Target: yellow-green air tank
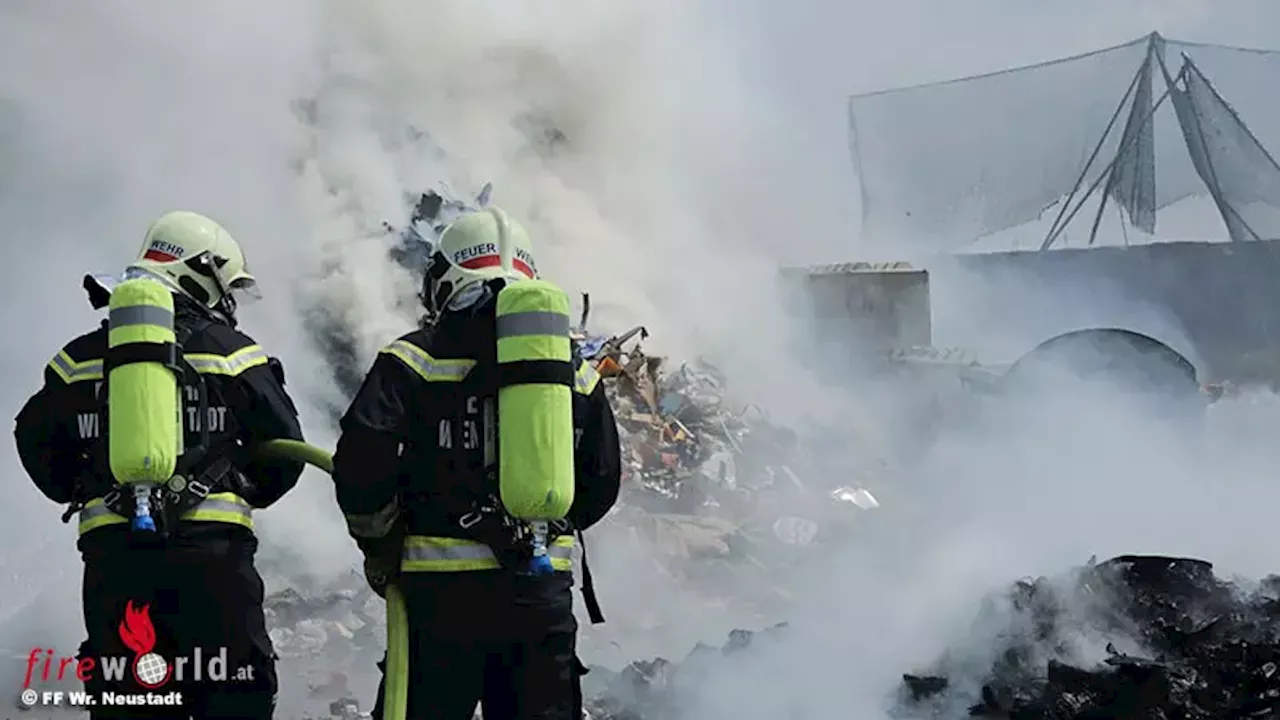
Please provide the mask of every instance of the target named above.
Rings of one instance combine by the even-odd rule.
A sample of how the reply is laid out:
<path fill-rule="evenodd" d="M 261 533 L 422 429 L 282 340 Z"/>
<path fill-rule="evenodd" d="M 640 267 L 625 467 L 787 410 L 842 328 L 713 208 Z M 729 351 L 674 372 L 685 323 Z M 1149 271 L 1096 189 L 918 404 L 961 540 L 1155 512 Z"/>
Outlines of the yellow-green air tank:
<path fill-rule="evenodd" d="M 572 397 L 574 378 L 569 330 L 571 321 L 568 296 L 557 285 L 541 280 L 522 280 L 509 283 L 497 295 L 496 315 L 498 378 L 498 436 L 500 497 L 505 508 L 516 518 L 532 521 L 548 521 L 564 518 L 574 501 L 574 442 Z"/>
<path fill-rule="evenodd" d="M 173 297 L 171 290 L 159 282 L 148 278 L 135 278 L 123 282 L 112 291 L 109 306 L 107 368 L 109 463 L 113 475 L 120 484 L 135 487 L 135 496 L 142 505 L 135 513 L 134 529 L 154 530 L 146 499 L 152 487 L 164 484 L 174 475 L 183 447 L 180 386 L 173 366 L 176 350 Z"/>

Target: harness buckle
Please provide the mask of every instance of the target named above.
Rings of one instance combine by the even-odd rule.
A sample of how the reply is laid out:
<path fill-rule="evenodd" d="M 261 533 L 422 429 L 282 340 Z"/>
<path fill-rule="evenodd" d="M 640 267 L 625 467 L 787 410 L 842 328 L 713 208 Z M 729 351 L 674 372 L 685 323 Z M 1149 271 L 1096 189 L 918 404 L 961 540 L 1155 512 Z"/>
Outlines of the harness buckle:
<path fill-rule="evenodd" d="M 64 524 L 68 523 L 75 514 L 83 510 L 84 504 L 78 501 L 72 501 L 69 505 L 66 511 L 61 515 L 61 520 Z"/>
<path fill-rule="evenodd" d="M 483 513 L 476 511 L 471 511 L 461 516 L 458 521 L 459 526 L 464 530 L 468 530 L 481 522 L 484 518 Z"/>
<path fill-rule="evenodd" d="M 201 500 L 204 500 L 209 494 L 211 490 L 210 486 L 197 480 L 190 480 L 187 485 L 187 490 L 192 494 Z"/>

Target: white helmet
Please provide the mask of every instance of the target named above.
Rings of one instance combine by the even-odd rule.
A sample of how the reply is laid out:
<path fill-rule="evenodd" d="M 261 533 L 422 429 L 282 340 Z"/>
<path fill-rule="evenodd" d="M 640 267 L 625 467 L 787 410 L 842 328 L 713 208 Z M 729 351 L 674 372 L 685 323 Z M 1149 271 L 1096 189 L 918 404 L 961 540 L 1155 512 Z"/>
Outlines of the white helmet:
<path fill-rule="evenodd" d="M 256 280 L 249 271 L 239 244 L 220 224 L 205 216 L 189 211 L 174 211 L 161 216 L 148 229 L 137 259 L 127 267 L 126 276 L 144 272 L 159 279 L 202 305 L 232 318 L 239 300 L 259 298 Z"/>
<path fill-rule="evenodd" d="M 437 313 L 451 306 L 467 305 L 466 301 L 479 296 L 485 282 L 496 279 L 521 280 L 537 278 L 538 274 L 529 236 L 524 227 L 510 218 L 498 207 L 491 206 L 482 210 L 465 215 L 452 222 L 441 234 L 426 270 L 422 298 L 429 311 Z"/>

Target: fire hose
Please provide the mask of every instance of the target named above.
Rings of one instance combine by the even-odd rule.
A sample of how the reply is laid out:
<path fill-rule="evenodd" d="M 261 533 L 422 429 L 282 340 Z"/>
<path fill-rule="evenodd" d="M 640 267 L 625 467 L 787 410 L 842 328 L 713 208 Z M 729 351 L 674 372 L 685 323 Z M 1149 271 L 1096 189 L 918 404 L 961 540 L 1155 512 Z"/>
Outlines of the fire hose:
<path fill-rule="evenodd" d="M 407 712 L 408 677 L 408 618 L 403 596 L 395 584 L 388 584 L 385 593 L 387 612 L 387 651 L 384 676 L 383 699 L 383 719 L 388 720 L 404 720 Z M 303 442 L 291 440 L 273 440 L 258 446 L 262 454 L 309 464 L 331 475 L 333 469 L 332 454 Z"/>

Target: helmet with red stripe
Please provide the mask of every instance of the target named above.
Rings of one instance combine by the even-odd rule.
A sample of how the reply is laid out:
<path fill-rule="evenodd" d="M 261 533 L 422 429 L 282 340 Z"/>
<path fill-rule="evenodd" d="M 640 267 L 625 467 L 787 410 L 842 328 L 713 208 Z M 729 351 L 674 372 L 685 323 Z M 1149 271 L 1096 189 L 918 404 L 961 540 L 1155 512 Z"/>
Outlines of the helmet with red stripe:
<path fill-rule="evenodd" d="M 426 269 L 422 299 L 432 315 L 446 310 L 469 306 L 480 297 L 486 284 L 495 280 L 515 281 L 536 278 L 538 274 L 527 230 L 498 207 L 491 206 L 456 219 L 441 234 Z"/>
<path fill-rule="evenodd" d="M 233 318 L 237 303 L 236 297 L 258 298 L 256 280 L 250 272 L 238 242 L 216 221 L 194 212 L 175 211 L 163 215 L 149 227 L 136 260 L 128 266 L 126 276 L 142 272 L 156 278 L 205 307 L 222 313 L 229 319 Z"/>

